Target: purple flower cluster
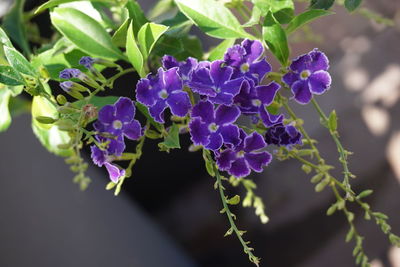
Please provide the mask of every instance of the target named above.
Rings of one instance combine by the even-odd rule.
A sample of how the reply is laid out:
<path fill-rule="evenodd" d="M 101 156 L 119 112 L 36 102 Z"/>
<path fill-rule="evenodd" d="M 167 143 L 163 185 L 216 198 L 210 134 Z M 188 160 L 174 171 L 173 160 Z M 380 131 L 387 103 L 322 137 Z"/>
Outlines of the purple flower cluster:
<path fill-rule="evenodd" d="M 91 145 L 91 156 L 94 163 L 100 167 L 104 165 L 108 171 L 111 181 L 116 183 L 119 179 L 121 177 L 125 175 L 125 170 L 120 169 L 118 166 L 111 163 L 115 158 L 121 156 L 125 148 L 124 136 L 131 140 L 138 140 L 143 134 L 142 128 L 139 122 L 135 118 L 135 107 L 133 101 L 126 97 L 122 97 L 113 105 L 106 105 L 98 112 L 98 120 L 93 125 L 98 134 L 96 136 L 97 141 L 105 145 L 106 149 L 101 149 L 95 145 Z"/>

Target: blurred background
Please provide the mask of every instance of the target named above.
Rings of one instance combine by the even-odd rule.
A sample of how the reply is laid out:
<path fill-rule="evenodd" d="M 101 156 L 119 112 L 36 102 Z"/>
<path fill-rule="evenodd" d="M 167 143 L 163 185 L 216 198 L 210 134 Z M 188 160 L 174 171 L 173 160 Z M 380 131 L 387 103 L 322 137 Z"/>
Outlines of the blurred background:
<path fill-rule="evenodd" d="M 34 136 L 30 127 L 31 119 L 29 113 L 14 117 L 10 130 L 0 135 L 0 266 L 14 267 L 25 266 L 138 266 L 142 267 L 165 266 L 251 266 L 236 237 L 222 237 L 229 225 L 225 216 L 220 214 L 221 205 L 218 193 L 213 189 L 214 180 L 205 173 L 201 153 L 188 153 L 189 136 L 182 136 L 183 150 L 174 150 L 169 154 L 158 151 L 156 142 L 145 143 L 143 156 L 134 168 L 134 178 L 126 181 L 120 196 L 114 197 L 113 192 L 104 190 L 108 180 L 105 170 L 92 165 L 87 172 L 93 181 L 84 193 L 71 180 L 72 174 L 62 159 L 48 153 Z M 387 214 L 394 233 L 400 234 L 400 73 L 400 0 L 363 0 L 363 6 L 393 20 L 387 25 L 365 18 L 366 13 L 361 11 L 350 14 L 341 6 L 334 7 L 335 14 L 321 19 L 311 25 L 313 35 L 306 30 L 297 35 L 290 41 L 292 58 L 318 47 L 330 57 L 333 84 L 330 91 L 317 99 L 325 111 L 336 110 L 339 118 L 339 130 L 343 145 L 355 154 L 350 157 L 350 168 L 357 177 L 353 182 L 355 192 L 373 188 L 374 193 L 368 200 L 373 209 Z M 256 255 L 262 258 L 261 266 L 277 267 L 300 266 L 308 267 L 355 266 L 352 255 L 353 243 L 344 243 L 348 227 L 345 217 L 339 212 L 327 218 L 326 210 L 334 200 L 330 190 L 316 194 L 308 176 L 300 170 L 300 164 L 293 160 L 282 162 L 275 160 L 262 174 L 250 177 L 258 184 L 257 194 L 263 198 L 270 221 L 267 225 L 261 224 L 253 209 L 238 207 L 233 209 L 238 218 L 238 227 L 247 230 L 246 239 L 251 240 Z M 392 247 L 373 221 L 365 221 L 361 210 L 354 206 L 357 227 L 366 238 L 364 243 L 367 254 L 373 262 L 373 267 L 400 266 L 400 249 Z M 292 104 L 301 118 L 305 118 L 305 127 L 313 137 L 319 141 L 318 147 L 330 165 L 338 161 L 336 148 L 327 131 L 320 126 L 318 117 L 311 107 Z M 117 86 L 128 96 L 132 93 L 137 77 L 133 76 L 122 79 Z M 48 34 L 50 22 L 47 12 L 35 19 L 44 35 Z M 206 49 L 217 44 L 218 40 L 210 38 L 195 30 Z M 6 13 L 13 1 L 0 0 L 0 17 Z M 156 1 L 139 1 L 145 10 L 149 10 Z M 44 1 L 27 1 L 26 9 L 30 10 Z M 340 176 L 340 166 L 336 167 L 335 175 Z M 229 193 L 245 194 L 232 189 Z M 305 7 L 305 3 L 297 3 L 301 9 Z"/>

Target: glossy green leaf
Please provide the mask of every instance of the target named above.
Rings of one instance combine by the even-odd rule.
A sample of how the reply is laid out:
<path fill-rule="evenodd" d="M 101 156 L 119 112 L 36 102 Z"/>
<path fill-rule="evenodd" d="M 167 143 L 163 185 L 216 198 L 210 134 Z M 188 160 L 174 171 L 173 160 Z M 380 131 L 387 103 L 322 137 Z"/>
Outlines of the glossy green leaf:
<path fill-rule="evenodd" d="M 362 0 L 345 0 L 344 3 L 345 8 L 349 11 L 351 12 L 358 8 L 362 2 Z"/>
<path fill-rule="evenodd" d="M 261 15 L 264 16 L 270 11 L 272 12 L 276 20 L 281 24 L 285 24 L 287 23 L 293 18 L 294 14 L 294 7 L 293 0 L 252 0 L 253 3 L 255 7 L 259 8 L 261 12 Z"/>
<path fill-rule="evenodd" d="M 125 47 L 126 46 L 126 42 L 127 32 L 131 21 L 130 19 L 126 19 L 123 23 L 116 31 L 112 37 L 112 41 L 115 46 L 121 47 Z"/>
<path fill-rule="evenodd" d="M 11 96 L 11 92 L 6 88 L 8 87 L 2 87 L 4 88 L 0 88 L 0 132 L 6 131 L 9 127 L 11 123 L 11 117 L 9 109 L 9 101 Z"/>
<path fill-rule="evenodd" d="M 223 41 L 217 46 L 210 51 L 208 58 L 208 60 L 212 61 L 216 60 L 223 59 L 224 55 L 226 52 L 228 48 L 233 46 L 235 42 L 235 39 L 227 39 Z"/>
<path fill-rule="evenodd" d="M 168 15 L 173 12 L 175 11 L 176 7 L 174 3 L 174 0 L 159 0 L 149 12 L 148 15 L 149 19 L 153 21 L 157 20 L 159 21 L 162 16 Z"/>
<path fill-rule="evenodd" d="M 4 30 L 13 41 L 22 49 L 25 54 L 30 55 L 30 48 L 26 36 L 25 22 L 23 16 L 23 9 L 25 4 L 25 0 L 15 0 L 14 5 L 6 16 L 4 16 L 2 26 Z"/>
<path fill-rule="evenodd" d="M 13 47 L 13 46 L 8 36 L 2 28 L 0 26 L 0 43 L 7 46 L 12 47 Z"/>
<path fill-rule="evenodd" d="M 158 43 L 154 48 L 153 53 L 161 57 L 165 55 L 171 55 L 178 59 L 178 61 L 182 59 L 178 58 L 181 54 L 185 53 L 183 44 L 182 39 L 170 36 L 165 34 L 160 39 Z"/>
<path fill-rule="evenodd" d="M 196 36 L 185 36 L 185 37 L 181 39 L 183 46 L 183 52 L 180 53 L 176 55 L 177 59 L 180 60 L 184 60 L 188 58 L 189 57 L 193 57 L 201 60 L 203 55 L 203 51 L 202 44 L 200 40 L 201 39 Z"/>
<path fill-rule="evenodd" d="M 179 38 L 182 37 L 187 36 L 189 32 L 193 25 L 193 22 L 186 17 L 182 12 L 178 12 L 172 19 L 165 20 L 161 23 L 166 26 L 169 26 L 169 28 L 165 33 L 165 34 L 170 36 Z"/>
<path fill-rule="evenodd" d="M 129 17 L 133 22 L 133 28 L 134 36 L 138 36 L 137 35 L 141 27 L 148 22 L 147 18 L 145 16 L 143 11 L 138 3 L 134 0 L 128 0 L 126 7 L 128 11 L 129 15 Z"/>
<path fill-rule="evenodd" d="M 261 9 L 256 6 L 254 6 L 252 10 L 252 13 L 250 18 L 244 25 L 243 23 L 243 27 L 251 27 L 260 23 L 260 19 L 262 14 Z"/>
<path fill-rule="evenodd" d="M 287 35 L 293 32 L 302 26 L 310 22 L 311 22 L 317 18 L 324 16 L 333 14 L 333 12 L 331 12 L 321 9 L 312 9 L 298 15 L 290 22 L 286 28 Z"/>
<path fill-rule="evenodd" d="M 146 74 L 145 74 L 143 69 L 144 59 L 142 54 L 136 43 L 133 30 L 133 24 L 132 21 L 128 29 L 126 43 L 126 52 L 130 62 L 141 77 L 145 77 Z"/>
<path fill-rule="evenodd" d="M 326 10 L 333 6 L 335 0 L 311 0 L 310 7 L 310 9 L 324 9 Z"/>
<path fill-rule="evenodd" d="M 0 66 L 0 83 L 5 84 L 3 85 L 12 86 L 23 85 L 26 83 L 25 82 L 21 76 L 16 72 L 15 72 L 13 68 L 9 66 Z"/>
<path fill-rule="evenodd" d="M 268 13 L 265 19 L 264 24 L 262 29 L 263 37 L 267 44 L 270 50 L 283 66 L 286 66 L 288 62 L 289 50 L 286 33 L 281 26 L 275 19 L 271 13 Z"/>
<path fill-rule="evenodd" d="M 28 75 L 35 77 L 37 74 L 36 70 L 32 67 L 28 60 L 19 52 L 15 49 L 10 47 L 5 46 L 4 48 L 4 52 L 7 59 L 9 63 L 13 68 L 15 71 Z"/>
<path fill-rule="evenodd" d="M 164 141 L 158 144 L 160 151 L 164 151 L 169 152 L 170 150 L 171 149 L 180 148 L 179 133 L 179 127 L 175 124 L 173 124 L 170 128 L 168 132 L 168 134 L 164 139 Z"/>
<path fill-rule="evenodd" d="M 57 155 L 62 156 L 68 156 L 72 155 L 72 149 L 60 149 L 58 146 L 62 144 L 66 144 L 70 141 L 70 137 L 67 132 L 60 131 L 57 126 L 48 124 L 43 124 L 34 119 L 32 119 L 32 127 L 33 131 L 44 147 L 45 147 L 51 152 Z M 41 116 L 56 118 L 59 116 L 56 109 L 46 98 L 39 96 L 35 96 L 32 101 L 32 118 L 35 118 Z"/>
<path fill-rule="evenodd" d="M 167 31 L 168 27 L 160 24 L 150 23 L 145 23 L 141 28 L 138 33 L 138 42 L 140 46 L 140 49 L 145 60 L 147 59 L 151 52 L 154 46 L 158 40 L 162 35 L 164 33 Z"/>
<path fill-rule="evenodd" d="M 54 26 L 68 39 L 80 49 L 90 55 L 102 58 L 117 59 L 124 59 L 124 57 L 120 51 L 112 42 L 111 38 L 104 28 L 94 19 L 75 9 L 71 8 L 56 8 L 51 14 L 51 20 Z"/>
<path fill-rule="evenodd" d="M 229 9 L 224 6 L 223 3 L 212 0 L 174 0 L 182 13 L 183 13 L 207 34 L 214 37 L 223 39 L 232 38 L 253 38 L 242 27 L 239 22 Z"/>
<path fill-rule="evenodd" d="M 88 0 L 51 0 L 47 2 L 46 2 L 40 6 L 35 10 L 35 14 L 41 13 L 47 9 L 55 7 L 61 4 L 69 3 L 74 2 L 82 1 L 86 1 Z M 90 0 L 88 1 L 94 2 L 112 3 L 115 0 Z"/>

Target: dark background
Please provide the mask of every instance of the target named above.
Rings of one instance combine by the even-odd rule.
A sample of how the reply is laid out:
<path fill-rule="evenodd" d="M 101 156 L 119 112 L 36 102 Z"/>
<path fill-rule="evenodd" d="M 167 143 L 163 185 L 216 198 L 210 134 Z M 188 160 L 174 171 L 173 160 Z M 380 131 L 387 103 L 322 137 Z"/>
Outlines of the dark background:
<path fill-rule="evenodd" d="M 9 130 L 0 136 L 0 266 L 224 266 L 251 266 L 238 241 L 233 237 L 222 238 L 229 226 L 225 216 L 220 214 L 221 205 L 218 193 L 213 188 L 214 180 L 206 175 L 200 153 L 188 153 L 189 137 L 184 135 L 181 150 L 174 150 L 169 154 L 158 151 L 156 142 L 146 141 L 143 156 L 134 168 L 133 179 L 127 180 L 119 197 L 104 189 L 108 179 L 105 170 L 92 166 L 88 173 L 93 181 L 87 191 L 81 192 L 71 180 L 72 174 L 61 158 L 51 155 L 40 145 L 31 132 L 29 115 L 22 115 L 14 119 Z M 359 177 L 352 181 L 357 192 L 371 187 L 376 192 L 368 199 L 373 209 L 388 214 L 395 233 L 400 233 L 399 199 L 400 165 L 400 127 L 398 117 L 400 110 L 398 102 L 400 95 L 399 2 L 394 0 L 376 1 L 368 0 L 364 5 L 398 21 L 394 27 L 385 27 L 372 22 L 357 14 L 350 15 L 340 7 L 335 9 L 336 14 L 322 19 L 312 25 L 320 42 L 305 41 L 306 36 L 299 35 L 300 40 L 291 42 L 292 55 L 296 56 L 317 47 L 326 52 L 331 61 L 332 89 L 318 100 L 326 112 L 336 108 L 339 118 L 339 130 L 344 146 L 355 153 L 350 159 L 351 170 Z M 262 258 L 262 266 L 280 267 L 293 266 L 355 266 L 351 255 L 353 244 L 346 244 L 344 240 L 348 227 L 345 218 L 340 212 L 328 218 L 325 211 L 334 200 L 330 191 L 315 193 L 307 175 L 299 169 L 300 165 L 297 161 L 279 162 L 275 160 L 263 174 L 251 177 L 258 185 L 257 193 L 264 199 L 271 222 L 263 226 L 250 208 L 234 208 L 239 227 L 248 231 L 245 237 L 252 242 L 256 255 Z M 356 227 L 366 236 L 365 247 L 375 266 L 400 266 L 400 250 L 391 247 L 385 237 L 374 223 L 363 220 L 361 211 L 356 207 L 352 207 L 356 214 Z M 305 128 L 318 140 L 322 155 L 331 163 L 338 162 L 336 148 L 326 131 L 319 125 L 317 115 L 310 106 L 300 106 L 293 104 L 300 116 L 306 119 Z M 130 96 L 138 77 L 132 75 L 120 80 L 117 85 L 121 94 Z M 45 35 L 50 22 L 47 13 L 37 18 Z M 219 42 L 195 31 L 206 48 Z M 146 10 L 155 1 L 139 1 Z M 337 166 L 336 175 L 340 177 L 340 166 Z"/>

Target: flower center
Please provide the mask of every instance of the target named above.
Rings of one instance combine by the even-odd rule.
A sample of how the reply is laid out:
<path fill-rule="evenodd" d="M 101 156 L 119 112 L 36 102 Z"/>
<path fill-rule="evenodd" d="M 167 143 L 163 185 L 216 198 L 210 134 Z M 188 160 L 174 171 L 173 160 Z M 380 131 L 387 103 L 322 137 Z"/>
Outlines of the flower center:
<path fill-rule="evenodd" d="M 253 99 L 252 102 L 253 105 L 257 107 L 260 107 L 262 103 L 261 102 L 259 99 Z"/>
<path fill-rule="evenodd" d="M 116 129 L 121 129 L 123 125 L 121 121 L 120 120 L 117 120 L 113 121 L 113 128 Z"/>
<path fill-rule="evenodd" d="M 243 73 L 248 71 L 249 69 L 249 64 L 245 63 L 241 65 L 240 68 L 241 72 Z"/>
<path fill-rule="evenodd" d="M 211 123 L 208 128 L 211 132 L 216 132 L 218 130 L 219 126 L 214 123 Z"/>
<path fill-rule="evenodd" d="M 167 91 L 164 89 L 159 92 L 159 97 L 163 99 L 169 98 L 167 97 L 169 96 Z"/>
<path fill-rule="evenodd" d="M 241 151 L 237 152 L 236 156 L 239 158 L 243 157 L 245 153 L 242 149 Z"/>
<path fill-rule="evenodd" d="M 302 71 L 300 75 L 301 79 L 305 80 L 306 79 L 310 76 L 311 73 L 309 72 L 311 71 L 305 70 L 303 71 Z"/>

